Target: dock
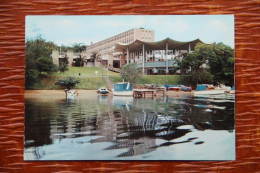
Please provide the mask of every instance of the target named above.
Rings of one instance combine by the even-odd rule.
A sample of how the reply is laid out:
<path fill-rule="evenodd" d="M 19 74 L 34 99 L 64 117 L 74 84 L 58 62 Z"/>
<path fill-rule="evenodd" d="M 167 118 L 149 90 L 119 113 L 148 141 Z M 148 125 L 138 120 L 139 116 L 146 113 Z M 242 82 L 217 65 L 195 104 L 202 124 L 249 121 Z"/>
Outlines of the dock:
<path fill-rule="evenodd" d="M 136 98 L 146 98 L 144 97 L 149 96 L 153 97 L 159 94 L 160 92 L 163 97 L 165 94 L 165 89 L 136 89 L 134 90 L 133 91 L 133 97 Z"/>

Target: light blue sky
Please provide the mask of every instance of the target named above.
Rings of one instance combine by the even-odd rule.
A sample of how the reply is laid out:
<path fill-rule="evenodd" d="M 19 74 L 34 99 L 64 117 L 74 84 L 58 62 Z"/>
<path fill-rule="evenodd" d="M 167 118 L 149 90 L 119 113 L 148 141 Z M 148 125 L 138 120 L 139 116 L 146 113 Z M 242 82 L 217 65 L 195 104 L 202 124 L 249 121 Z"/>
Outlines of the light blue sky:
<path fill-rule="evenodd" d="M 154 30 L 155 34 L 155 42 L 169 37 L 175 40 L 182 41 L 190 41 L 199 38 L 205 43 L 222 42 L 234 48 L 234 15 L 114 15 L 106 16 L 102 15 L 88 16 L 62 16 L 46 15 L 44 16 L 26 16 L 26 39 L 34 38 L 38 35 L 40 35 L 47 40 L 55 42 L 56 44 L 71 45 L 74 43 L 84 43 L 88 45 L 92 42 L 94 43 L 115 35 L 133 28 L 138 28 L 143 27 L 146 29 Z"/>

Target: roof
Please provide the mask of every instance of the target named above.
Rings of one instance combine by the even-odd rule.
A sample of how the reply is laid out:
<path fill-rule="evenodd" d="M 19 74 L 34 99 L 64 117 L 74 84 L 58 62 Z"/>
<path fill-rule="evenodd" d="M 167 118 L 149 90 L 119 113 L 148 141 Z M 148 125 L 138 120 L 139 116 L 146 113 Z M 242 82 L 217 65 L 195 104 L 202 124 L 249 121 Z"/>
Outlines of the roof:
<path fill-rule="evenodd" d="M 168 50 L 176 50 L 174 49 L 181 50 L 188 50 L 189 48 L 189 43 L 193 51 L 195 46 L 197 43 L 203 43 L 200 39 L 184 42 L 177 41 L 170 38 L 166 38 L 166 39 L 160 41 L 154 42 L 145 42 L 140 40 L 136 40 L 133 42 L 128 44 L 120 43 L 116 43 L 115 46 L 115 52 L 126 50 L 128 46 L 129 47 L 129 51 L 132 52 L 138 51 L 142 51 L 143 45 L 143 43 L 146 51 L 157 50 L 165 50 L 166 44 L 168 41 Z"/>

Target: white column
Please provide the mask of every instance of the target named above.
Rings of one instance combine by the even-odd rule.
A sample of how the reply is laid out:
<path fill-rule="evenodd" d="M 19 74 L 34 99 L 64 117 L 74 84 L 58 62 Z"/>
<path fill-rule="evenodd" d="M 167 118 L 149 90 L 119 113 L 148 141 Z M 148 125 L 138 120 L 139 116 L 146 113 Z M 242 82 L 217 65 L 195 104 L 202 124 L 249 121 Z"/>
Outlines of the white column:
<path fill-rule="evenodd" d="M 143 47 L 142 56 L 143 54 L 142 61 L 142 72 L 144 76 L 144 62 L 145 58 L 144 60 L 145 56 L 145 52 L 144 45 L 143 43 Z"/>
<path fill-rule="evenodd" d="M 130 63 L 129 62 L 129 46 L 127 46 L 127 63 L 126 64 Z"/>
<path fill-rule="evenodd" d="M 189 48 L 188 53 L 192 52 L 191 51 L 191 46 L 189 42 Z"/>
<path fill-rule="evenodd" d="M 168 42 L 166 42 L 166 49 L 165 53 L 166 63 L 166 73 L 167 75 L 169 71 L 168 68 Z"/>

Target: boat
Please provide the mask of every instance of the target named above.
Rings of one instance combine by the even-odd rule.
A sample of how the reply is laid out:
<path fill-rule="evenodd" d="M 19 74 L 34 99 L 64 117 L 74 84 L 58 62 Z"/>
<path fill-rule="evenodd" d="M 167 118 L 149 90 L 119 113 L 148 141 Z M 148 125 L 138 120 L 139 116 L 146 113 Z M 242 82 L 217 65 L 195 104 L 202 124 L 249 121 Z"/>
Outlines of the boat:
<path fill-rule="evenodd" d="M 169 90 L 180 91 L 181 89 L 181 85 L 170 85 L 166 84 L 165 87 L 167 91 Z"/>
<path fill-rule="evenodd" d="M 226 91 L 225 93 L 228 94 L 235 94 L 235 87 L 234 85 L 231 89 Z"/>
<path fill-rule="evenodd" d="M 199 84 L 201 85 L 197 85 L 197 87 L 195 91 L 194 92 L 194 96 L 212 95 L 226 94 L 225 93 L 226 90 L 227 92 L 228 88 L 226 87 L 214 87 L 213 85 L 203 84 Z"/>
<path fill-rule="evenodd" d="M 235 86 L 233 86 L 230 91 L 229 93 L 231 94 L 235 94 Z"/>
<path fill-rule="evenodd" d="M 103 87 L 102 87 L 98 89 L 97 92 L 98 93 L 102 94 L 106 94 L 110 92 L 109 91 L 107 88 Z"/>
<path fill-rule="evenodd" d="M 132 96 L 133 94 L 133 87 L 131 83 L 127 82 L 122 82 L 120 83 L 115 83 L 114 85 L 114 89 L 112 91 L 114 96 Z"/>
<path fill-rule="evenodd" d="M 188 86 L 181 85 L 181 91 L 185 91 L 186 93 L 186 91 L 191 92 L 192 90 L 192 88 L 190 87 L 186 87 Z"/>
<path fill-rule="evenodd" d="M 78 98 L 78 91 L 71 90 L 65 89 L 66 97 L 67 100 L 73 100 Z"/>
<path fill-rule="evenodd" d="M 181 90 L 181 86 L 179 85 L 169 85 L 168 90 L 180 91 Z"/>
<path fill-rule="evenodd" d="M 182 85 L 170 85 L 166 84 L 165 86 L 166 90 L 182 91 L 187 91 L 191 92 L 193 90 L 191 89 L 193 88 Z"/>

